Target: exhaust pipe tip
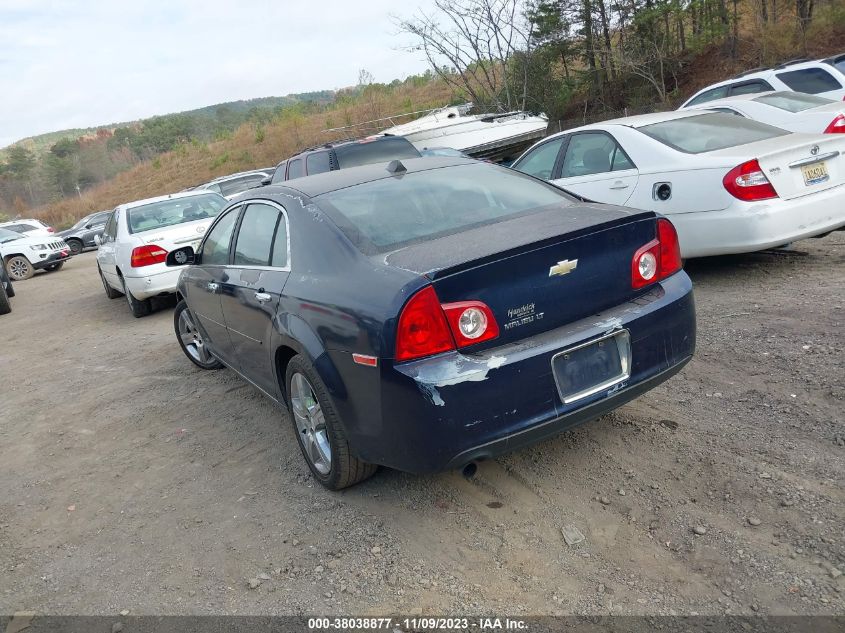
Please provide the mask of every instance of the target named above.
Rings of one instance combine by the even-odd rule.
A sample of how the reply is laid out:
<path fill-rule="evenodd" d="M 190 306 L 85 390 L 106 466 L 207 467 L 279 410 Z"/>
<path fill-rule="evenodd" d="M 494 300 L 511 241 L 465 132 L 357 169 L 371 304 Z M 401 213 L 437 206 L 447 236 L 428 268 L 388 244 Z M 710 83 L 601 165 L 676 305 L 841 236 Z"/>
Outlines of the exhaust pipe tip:
<path fill-rule="evenodd" d="M 471 479 L 476 473 L 478 468 L 476 462 L 470 462 L 465 465 L 461 471 L 463 476 L 467 479 Z"/>

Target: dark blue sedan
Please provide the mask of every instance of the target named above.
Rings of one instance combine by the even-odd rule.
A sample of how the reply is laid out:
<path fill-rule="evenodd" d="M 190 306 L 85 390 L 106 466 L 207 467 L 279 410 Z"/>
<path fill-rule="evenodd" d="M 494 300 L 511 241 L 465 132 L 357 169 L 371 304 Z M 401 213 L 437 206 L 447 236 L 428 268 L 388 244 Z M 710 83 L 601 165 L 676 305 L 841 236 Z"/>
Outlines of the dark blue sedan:
<path fill-rule="evenodd" d="M 168 253 L 168 265 L 189 265 L 179 279 L 175 325 L 180 345 L 192 362 L 205 369 L 228 366 L 275 401 L 289 408 L 303 454 L 316 479 L 333 490 L 365 480 L 380 465 L 417 473 L 457 468 L 536 442 L 613 410 L 671 377 L 690 360 L 696 343 L 692 282 L 682 270 L 677 237 L 671 222 L 653 213 L 578 201 L 558 188 L 506 168 L 464 159 L 443 157 L 411 159 L 327 173 L 246 192 L 218 216 L 195 253 L 188 246 Z"/>

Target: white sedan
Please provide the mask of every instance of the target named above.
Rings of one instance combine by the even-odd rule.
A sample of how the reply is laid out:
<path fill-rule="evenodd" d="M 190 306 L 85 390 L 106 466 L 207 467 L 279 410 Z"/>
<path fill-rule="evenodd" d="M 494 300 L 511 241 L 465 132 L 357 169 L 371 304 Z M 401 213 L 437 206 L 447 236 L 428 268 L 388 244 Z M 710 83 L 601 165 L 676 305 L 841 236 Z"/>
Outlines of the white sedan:
<path fill-rule="evenodd" d="M 743 95 L 710 101 L 702 104 L 688 107 L 688 109 L 703 109 L 741 116 L 772 125 L 792 132 L 815 133 L 845 133 L 845 102 L 832 100 L 822 97 L 796 92 L 783 91 Z"/>
<path fill-rule="evenodd" d="M 551 182 L 588 200 L 656 211 L 670 218 L 678 231 L 682 255 L 687 258 L 756 251 L 785 245 L 795 240 L 822 235 L 845 225 L 845 134 L 797 134 L 737 116 L 722 113 L 688 110 L 629 117 L 572 129 L 547 138 L 530 148 L 514 163 L 513 168 Z"/>
<path fill-rule="evenodd" d="M 98 270 L 107 296 L 112 299 L 124 294 L 135 317 L 147 316 L 151 311 L 150 297 L 175 293 L 181 268 L 167 268 L 165 261 L 168 251 L 187 245 L 197 246 L 211 222 L 226 205 L 228 200 L 216 193 L 205 191 L 191 191 L 137 201 L 120 205 L 114 211 L 106 224 L 102 237 L 97 237 L 100 247 L 97 254 Z"/>

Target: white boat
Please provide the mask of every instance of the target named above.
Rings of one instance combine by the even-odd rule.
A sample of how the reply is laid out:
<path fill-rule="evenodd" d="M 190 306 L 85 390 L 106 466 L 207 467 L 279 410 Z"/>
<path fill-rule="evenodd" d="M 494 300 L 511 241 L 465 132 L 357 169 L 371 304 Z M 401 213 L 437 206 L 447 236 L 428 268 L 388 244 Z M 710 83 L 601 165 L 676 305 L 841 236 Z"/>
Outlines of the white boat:
<path fill-rule="evenodd" d="M 528 146 L 545 135 L 549 119 L 543 114 L 538 116 L 519 111 L 504 113 L 471 115 L 467 113 L 472 107 L 472 103 L 459 106 L 446 107 L 432 112 L 410 122 L 394 126 L 382 131 L 385 135 L 403 136 L 419 149 L 439 147 L 449 147 L 461 151 L 474 157 L 498 161 L 516 158 Z"/>

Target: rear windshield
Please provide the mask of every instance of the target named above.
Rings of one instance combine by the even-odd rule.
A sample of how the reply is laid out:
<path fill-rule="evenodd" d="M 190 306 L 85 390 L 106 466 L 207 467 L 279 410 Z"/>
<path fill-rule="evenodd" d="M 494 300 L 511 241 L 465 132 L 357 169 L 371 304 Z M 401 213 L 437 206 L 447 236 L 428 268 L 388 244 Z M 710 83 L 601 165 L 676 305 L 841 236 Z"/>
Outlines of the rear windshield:
<path fill-rule="evenodd" d="M 395 159 L 419 158 L 420 154 L 409 141 L 401 137 L 383 137 L 370 141 L 360 141 L 337 147 L 335 151 L 340 169 L 376 163 L 388 162 Z"/>
<path fill-rule="evenodd" d="M 793 71 L 778 73 L 776 77 L 794 91 L 812 94 L 842 89 L 841 84 L 828 72 L 821 68 L 806 68 Z"/>
<path fill-rule="evenodd" d="M 708 113 L 700 115 L 665 121 L 637 128 L 639 131 L 674 149 L 687 153 L 696 154 L 738 146 L 788 134 L 787 131 L 748 119 L 722 113 Z"/>
<path fill-rule="evenodd" d="M 186 222 L 216 217 L 228 202 L 217 194 L 210 193 L 202 195 L 170 199 L 131 208 L 127 212 L 129 232 L 132 234 L 171 226 Z"/>
<path fill-rule="evenodd" d="M 832 100 L 817 96 L 793 92 L 780 92 L 763 95 L 752 100 L 793 113 L 795 113 L 828 104 L 833 103 Z"/>
<path fill-rule="evenodd" d="M 428 170 L 369 182 L 317 196 L 314 200 L 334 221 L 351 241 L 364 253 L 370 255 L 391 251 L 413 243 L 422 242 L 496 222 L 551 205 L 572 204 L 572 199 L 561 190 L 506 168 L 480 163 Z"/>

